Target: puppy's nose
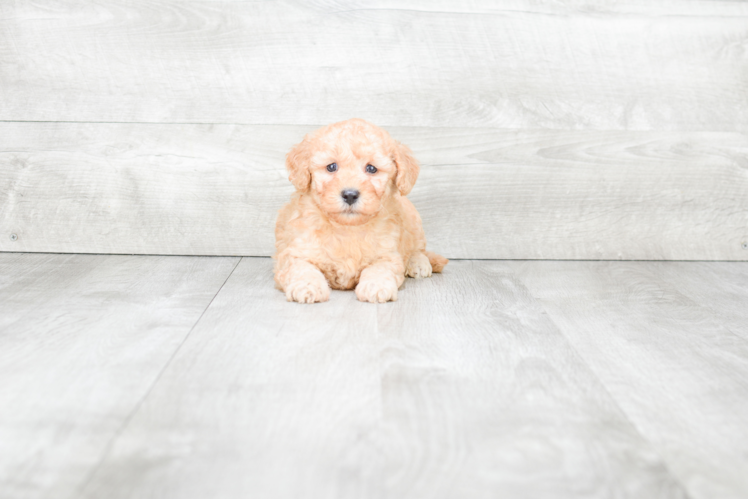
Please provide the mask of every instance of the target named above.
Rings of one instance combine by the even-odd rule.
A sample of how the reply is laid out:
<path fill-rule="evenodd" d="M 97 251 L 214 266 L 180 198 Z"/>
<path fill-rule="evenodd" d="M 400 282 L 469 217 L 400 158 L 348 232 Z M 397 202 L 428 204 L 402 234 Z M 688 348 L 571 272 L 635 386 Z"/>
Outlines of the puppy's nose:
<path fill-rule="evenodd" d="M 346 189 L 341 192 L 341 195 L 345 202 L 350 205 L 354 204 L 358 198 L 361 193 L 357 190 L 350 189 Z"/>

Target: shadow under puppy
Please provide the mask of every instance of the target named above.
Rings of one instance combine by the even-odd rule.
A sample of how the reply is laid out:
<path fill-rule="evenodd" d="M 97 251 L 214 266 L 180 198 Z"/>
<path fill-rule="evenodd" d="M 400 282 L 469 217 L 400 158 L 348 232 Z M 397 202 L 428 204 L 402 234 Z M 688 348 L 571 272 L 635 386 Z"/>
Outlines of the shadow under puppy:
<path fill-rule="evenodd" d="M 346 290 L 355 288 L 357 298 L 362 301 L 384 302 L 397 300 L 397 292 L 405 277 L 422 278 L 441 271 L 448 262 L 446 258 L 425 250 L 426 240 L 419 214 L 406 196 L 418 178 L 419 167 L 409 148 L 392 139 L 387 132 L 361 119 L 352 119 L 327 126 L 309 134 L 287 154 L 286 163 L 290 180 L 296 189 L 291 201 L 280 210 L 276 225 L 275 283 L 285 293 L 288 301 L 307 303 L 328 301 L 331 288 Z"/>

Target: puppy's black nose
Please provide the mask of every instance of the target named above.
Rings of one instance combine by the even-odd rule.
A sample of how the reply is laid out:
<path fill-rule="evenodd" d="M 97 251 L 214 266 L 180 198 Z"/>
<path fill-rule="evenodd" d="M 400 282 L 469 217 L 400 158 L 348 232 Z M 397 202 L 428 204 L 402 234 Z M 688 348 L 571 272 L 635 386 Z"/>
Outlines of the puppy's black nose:
<path fill-rule="evenodd" d="M 341 195 L 345 202 L 350 205 L 354 204 L 358 198 L 361 193 L 357 190 L 350 189 L 346 189 L 341 192 Z"/>

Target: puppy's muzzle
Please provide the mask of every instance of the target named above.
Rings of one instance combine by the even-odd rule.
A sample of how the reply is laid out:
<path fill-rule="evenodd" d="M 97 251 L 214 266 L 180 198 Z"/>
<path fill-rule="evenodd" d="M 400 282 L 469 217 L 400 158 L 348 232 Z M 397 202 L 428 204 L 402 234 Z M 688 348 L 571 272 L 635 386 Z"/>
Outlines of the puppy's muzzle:
<path fill-rule="evenodd" d="M 350 189 L 345 189 L 341 192 L 341 196 L 347 205 L 352 205 L 356 202 L 360 195 L 360 193 L 358 190 Z"/>

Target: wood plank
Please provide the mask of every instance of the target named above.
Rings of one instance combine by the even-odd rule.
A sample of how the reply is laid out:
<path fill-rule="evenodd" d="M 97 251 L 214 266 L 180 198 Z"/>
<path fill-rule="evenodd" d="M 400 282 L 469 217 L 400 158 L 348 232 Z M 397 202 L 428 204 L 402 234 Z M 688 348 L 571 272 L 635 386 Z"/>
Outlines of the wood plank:
<path fill-rule="evenodd" d="M 696 266 L 692 266 L 688 263 L 664 263 L 660 266 L 655 267 L 658 277 L 667 283 L 669 287 L 676 290 L 710 312 L 719 322 L 723 326 L 732 333 L 748 340 L 748 310 L 746 298 L 748 294 L 748 264 L 713 262 L 715 263 L 700 263 Z"/>
<path fill-rule="evenodd" d="M 326 123 L 357 116 L 390 126 L 444 126 L 620 130 L 748 130 L 748 52 L 743 49 L 748 30 L 748 5 L 741 1 L 644 1 L 563 3 L 547 1 L 475 2 L 456 4 L 450 2 L 373 0 L 342 6 L 335 2 L 265 2 L 152 0 L 146 4 L 112 0 L 83 4 L 71 0 L 54 2 L 3 2 L 0 6 L 0 120 L 293 124 Z"/>
<path fill-rule="evenodd" d="M 310 128 L 210 126 L 179 125 L 29 124 L 0 124 L 0 135 L 7 133 L 0 159 L 0 218 L 5 233 L 0 238 L 1 251 L 25 251 L 199 255 L 270 255 L 274 249 L 274 227 L 277 211 L 293 192 L 282 162 L 285 154 Z M 9 238 L 9 233 L 18 234 L 15 242 Z"/>
<path fill-rule="evenodd" d="M 421 212 L 430 248 L 451 258 L 512 259 L 621 259 L 748 260 L 748 226 L 748 137 L 740 133 L 706 132 L 576 131 L 389 127 L 392 136 L 411 146 L 422 164 L 422 174 L 410 198 Z M 0 247 L 0 251 L 19 251 L 268 256 L 274 252 L 274 225 L 277 211 L 293 192 L 283 165 L 284 154 L 315 126 L 0 123 Z"/>
<path fill-rule="evenodd" d="M 389 498 L 438 497 L 675 497 L 684 494 L 647 442 L 639 435 L 610 396 L 532 296 L 503 263 L 457 261 L 442 275 L 423 281 L 408 280 L 396 303 L 379 306 L 378 324 L 385 343 L 383 354 L 383 447 L 386 459 L 385 481 Z"/>
<path fill-rule="evenodd" d="M 237 262 L 235 258 L 136 257 L 116 256 L 13 254 L 2 253 L 0 257 L 0 447 L 0 494 L 5 497 L 72 497 L 105 452 L 106 448 L 210 302 Z"/>
<path fill-rule="evenodd" d="M 119 437 L 81 495 L 99 497 L 295 497 L 512 496 L 553 495 L 674 497 L 683 493 L 646 441 L 642 439 L 568 343 L 512 276 L 496 270 L 499 264 L 459 262 L 444 275 L 424 280 L 408 280 L 396 303 L 378 306 L 356 302 L 353 292 L 334 292 L 329 302 L 312 306 L 287 303 L 279 291 L 271 291 L 270 260 L 244 258 L 161 378 Z"/>
<path fill-rule="evenodd" d="M 538 262 L 534 263 L 504 263 L 505 272 L 516 272 L 581 355 L 589 364 L 635 426 L 656 448 L 666 462 L 669 470 L 686 486 L 689 497 L 745 497 L 748 493 L 748 365 L 748 338 L 744 322 L 737 332 L 734 323 L 726 323 L 724 314 L 714 313 L 712 300 L 703 306 L 701 300 L 714 288 L 731 297 L 732 315 L 745 316 L 745 296 L 734 287 L 729 295 L 719 282 L 720 275 L 745 273 L 744 263 L 586 263 Z M 691 296 L 694 286 L 704 287 L 704 293 Z M 682 286 L 687 285 L 687 294 L 681 293 Z M 677 271 L 681 279 L 673 279 Z"/>
<path fill-rule="evenodd" d="M 329 302 L 313 305 L 287 303 L 283 294 L 273 288 L 271 259 L 243 259 L 130 423 L 116 441 L 81 495 L 98 497 L 381 497 L 380 452 L 374 439 L 381 415 L 381 385 L 375 305 L 358 302 L 352 292 L 333 292 Z"/>

